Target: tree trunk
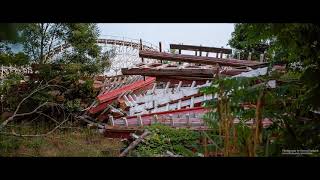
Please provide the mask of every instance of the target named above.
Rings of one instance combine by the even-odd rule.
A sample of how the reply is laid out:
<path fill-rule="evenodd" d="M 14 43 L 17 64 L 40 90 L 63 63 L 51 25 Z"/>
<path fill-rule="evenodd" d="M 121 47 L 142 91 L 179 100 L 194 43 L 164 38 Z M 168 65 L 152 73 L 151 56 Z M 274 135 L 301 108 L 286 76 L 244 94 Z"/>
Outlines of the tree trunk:
<path fill-rule="evenodd" d="M 255 124 L 254 141 L 253 149 L 254 153 L 254 156 L 256 156 L 256 153 L 257 147 L 260 143 L 260 139 L 262 126 L 262 108 L 264 95 L 264 91 L 262 91 L 259 96 L 257 101 L 256 112 L 256 120 Z"/>
<path fill-rule="evenodd" d="M 40 26 L 41 30 L 40 28 L 41 33 L 41 37 L 40 48 L 40 62 L 38 63 L 43 64 L 43 51 L 44 37 L 44 23 L 41 23 L 41 28 Z"/>

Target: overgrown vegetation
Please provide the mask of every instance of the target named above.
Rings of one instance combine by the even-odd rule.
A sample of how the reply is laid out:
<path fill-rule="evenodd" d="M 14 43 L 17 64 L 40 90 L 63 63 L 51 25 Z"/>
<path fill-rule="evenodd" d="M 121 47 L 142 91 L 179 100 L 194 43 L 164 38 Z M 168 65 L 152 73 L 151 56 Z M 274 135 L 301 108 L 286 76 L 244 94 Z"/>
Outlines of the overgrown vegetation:
<path fill-rule="evenodd" d="M 206 118 L 216 132 L 224 140 L 224 155 L 228 157 L 236 145 L 236 154 L 240 154 L 245 153 L 249 156 L 281 156 L 282 150 L 319 150 L 320 127 L 319 114 L 315 112 L 319 107 L 320 92 L 319 69 L 319 50 L 320 30 L 319 25 L 313 24 L 235 24 L 235 30 L 228 44 L 247 55 L 251 50 L 258 54 L 266 50 L 268 54 L 270 66 L 277 64 L 284 65 L 286 68 L 284 73 L 277 73 L 270 70 L 268 74 L 264 76 L 256 78 L 236 79 L 219 79 L 210 87 L 203 90 L 207 93 L 217 94 L 218 98 L 213 100 L 206 105 L 212 109 Z M 262 121 L 265 117 L 272 120 L 273 124 L 268 128 L 262 128 Z M 270 88 L 267 84 L 271 79 L 276 82 L 276 88 Z M 254 120 L 251 126 L 245 125 L 245 121 Z M 239 119 L 240 123 L 236 125 L 232 123 L 235 118 Z"/>
<path fill-rule="evenodd" d="M 145 142 L 137 147 L 137 149 L 131 153 L 131 156 L 146 157 L 162 156 L 168 151 L 178 155 L 181 155 L 185 157 L 196 156 L 196 150 L 199 146 L 200 133 L 196 132 L 186 129 L 175 129 L 164 125 L 156 124 L 149 127 L 146 127 L 152 134 L 146 138 Z"/>
<path fill-rule="evenodd" d="M 104 137 L 94 129 L 89 129 L 74 127 L 75 128 L 70 128 L 58 130 L 52 134 L 48 136 L 34 137 L 20 137 L 12 136 L 0 135 L 0 157 L 18 157 L 22 156 L 25 157 L 109 157 L 118 156 L 123 145 L 118 139 L 108 139 Z M 30 134 L 35 133 L 35 128 L 29 127 L 24 124 L 24 127 L 19 126 L 24 129 L 24 133 Z M 42 129 L 38 127 L 37 130 Z"/>
<path fill-rule="evenodd" d="M 96 24 L 76 23 L 33 23 L 29 24 L 19 24 L 17 30 L 17 38 L 13 40 L 1 41 L 2 48 L 0 52 L 0 59 L 1 65 L 18 67 L 24 65 L 31 65 L 33 73 L 29 75 L 29 80 L 22 82 L 25 78 L 18 73 L 11 73 L 2 80 L 0 89 L 1 91 L 1 105 L 2 123 L 0 127 L 2 132 L 5 126 L 12 121 L 19 121 L 22 117 L 24 121 L 32 121 L 39 116 L 43 120 L 47 120 L 48 127 L 53 124 L 55 128 L 68 121 L 73 121 L 73 116 L 82 114 L 84 109 L 90 106 L 98 92 L 93 88 L 94 76 L 103 72 L 109 65 L 109 60 L 108 53 L 102 53 L 100 47 L 96 44 L 99 33 Z M 18 53 L 14 52 L 13 45 L 19 45 L 23 48 Z M 66 50 L 56 53 L 62 46 L 66 47 Z M 10 121 L 2 121 L 6 119 Z"/>

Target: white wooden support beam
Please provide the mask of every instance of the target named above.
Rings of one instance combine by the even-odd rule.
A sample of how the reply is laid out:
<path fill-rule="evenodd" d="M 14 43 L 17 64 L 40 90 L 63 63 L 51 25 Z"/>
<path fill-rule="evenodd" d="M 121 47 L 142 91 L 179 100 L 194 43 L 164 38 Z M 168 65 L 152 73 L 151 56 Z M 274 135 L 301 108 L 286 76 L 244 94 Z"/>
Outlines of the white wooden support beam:
<path fill-rule="evenodd" d="M 181 98 L 178 103 L 178 105 L 177 109 L 180 110 L 181 109 L 181 105 L 182 101 Z"/>
<path fill-rule="evenodd" d="M 123 96 L 124 94 L 125 96 L 126 92 L 122 92 L 118 98 L 117 99 L 118 102 Z"/>
<path fill-rule="evenodd" d="M 128 105 L 129 103 L 129 106 L 133 106 L 133 103 L 130 101 L 129 100 L 127 96 L 125 95 L 123 95 L 124 98 Z"/>
<path fill-rule="evenodd" d="M 110 108 L 111 107 L 108 107 L 106 108 L 100 113 L 101 115 L 107 112 Z"/>
<path fill-rule="evenodd" d="M 123 120 L 126 127 L 128 127 L 128 122 L 126 118 L 124 117 L 123 116 Z"/>
<path fill-rule="evenodd" d="M 126 112 L 122 111 L 122 109 L 118 109 L 114 107 L 113 106 L 108 104 L 108 107 L 114 112 L 120 113 L 121 115 L 125 115 L 125 113 Z"/>
<path fill-rule="evenodd" d="M 138 114 L 137 119 L 137 121 L 139 126 L 143 126 L 143 121 L 140 114 L 139 116 Z"/>
<path fill-rule="evenodd" d="M 136 101 L 137 97 L 136 94 L 132 94 L 132 95 Z"/>
<path fill-rule="evenodd" d="M 170 81 L 168 81 L 164 90 L 164 94 L 166 94 L 170 85 Z"/>
<path fill-rule="evenodd" d="M 156 90 L 157 83 L 154 83 L 153 86 L 151 93 L 152 94 L 156 93 L 155 92 L 155 88 Z"/>
<path fill-rule="evenodd" d="M 263 62 L 264 60 L 264 54 L 260 54 L 260 62 Z"/>
<path fill-rule="evenodd" d="M 190 108 L 193 108 L 194 106 L 194 96 L 192 96 L 191 99 Z"/>
<path fill-rule="evenodd" d="M 173 115 L 171 113 L 169 116 L 170 119 L 170 123 L 173 128 L 175 124 L 174 122 Z"/>
<path fill-rule="evenodd" d="M 180 80 L 177 88 L 176 91 L 179 92 L 181 88 L 182 84 L 182 80 L 181 82 Z"/>
<path fill-rule="evenodd" d="M 127 80 L 129 78 L 126 76 L 124 76 L 123 81 L 124 84 Z"/>
<path fill-rule="evenodd" d="M 248 59 L 249 60 L 251 60 L 252 56 L 252 52 L 249 52 Z"/>
<path fill-rule="evenodd" d="M 188 127 L 192 126 L 191 125 L 190 116 L 189 114 L 186 114 L 186 118 L 187 122 L 186 122 Z"/>
<path fill-rule="evenodd" d="M 155 123 L 158 123 L 158 117 L 155 113 L 155 115 L 153 115 L 153 119 Z"/>
<path fill-rule="evenodd" d="M 193 81 L 191 85 L 191 89 L 193 89 L 195 87 L 196 83 L 196 81 Z"/>
<path fill-rule="evenodd" d="M 138 104 L 136 102 L 130 94 L 129 93 L 128 97 L 131 101 L 132 102 L 134 103 L 132 104 Z"/>
<path fill-rule="evenodd" d="M 166 111 L 169 111 L 170 104 L 168 102 L 166 105 Z"/>
<path fill-rule="evenodd" d="M 114 120 L 113 116 L 109 116 L 109 120 L 111 125 L 112 126 L 116 125 L 114 124 Z"/>
<path fill-rule="evenodd" d="M 207 99 L 207 95 L 205 94 L 203 94 L 203 98 L 205 102 Z"/>

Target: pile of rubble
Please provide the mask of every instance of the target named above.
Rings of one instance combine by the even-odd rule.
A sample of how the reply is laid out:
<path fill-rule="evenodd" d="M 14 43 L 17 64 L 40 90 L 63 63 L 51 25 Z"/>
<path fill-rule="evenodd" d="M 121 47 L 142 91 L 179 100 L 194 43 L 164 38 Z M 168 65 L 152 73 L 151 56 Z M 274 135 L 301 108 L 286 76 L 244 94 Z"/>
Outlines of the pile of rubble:
<path fill-rule="evenodd" d="M 138 130 L 142 127 L 157 123 L 165 124 L 177 128 L 189 128 L 195 130 L 207 130 L 208 128 L 202 117 L 208 110 L 203 107 L 203 103 L 215 97 L 213 94 L 204 94 L 200 92 L 200 88 L 210 86 L 214 75 L 218 73 L 222 76 L 231 77 L 236 77 L 243 76 L 247 77 L 263 75 L 267 72 L 267 62 L 259 61 L 231 59 L 231 49 L 197 46 L 171 44 L 169 48 L 178 50 L 179 54 L 170 53 L 147 50 L 140 50 L 139 55 L 142 59 L 142 63 L 138 64 L 134 67 L 122 69 L 122 75 L 104 78 L 102 83 L 96 85 L 100 88 L 100 92 L 95 101 L 88 109 L 87 114 L 91 117 L 97 119 L 102 122 L 106 123 L 104 131 L 105 135 L 111 137 L 127 137 L 130 133 Z M 181 50 L 194 51 L 196 55 L 189 55 L 181 54 Z M 155 59 L 158 63 L 144 63 L 144 59 Z M 265 124 L 271 123 L 266 120 Z M 212 54 L 217 56 L 211 58 Z"/>

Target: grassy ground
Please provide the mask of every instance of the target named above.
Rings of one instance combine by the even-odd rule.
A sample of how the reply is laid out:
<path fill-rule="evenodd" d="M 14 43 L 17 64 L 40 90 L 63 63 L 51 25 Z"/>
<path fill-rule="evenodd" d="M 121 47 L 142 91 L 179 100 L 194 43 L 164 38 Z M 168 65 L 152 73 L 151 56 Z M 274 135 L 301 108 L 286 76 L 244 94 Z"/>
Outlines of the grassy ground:
<path fill-rule="evenodd" d="M 93 157 L 109 157 L 118 156 L 121 147 L 123 146 L 119 139 L 109 139 L 104 137 L 93 129 L 88 129 L 84 128 L 82 129 L 62 131 L 57 131 L 50 135 L 45 137 L 19 137 L 4 135 L 0 135 L 0 156 L 19 157 L 21 156 L 26 157 Z"/>

